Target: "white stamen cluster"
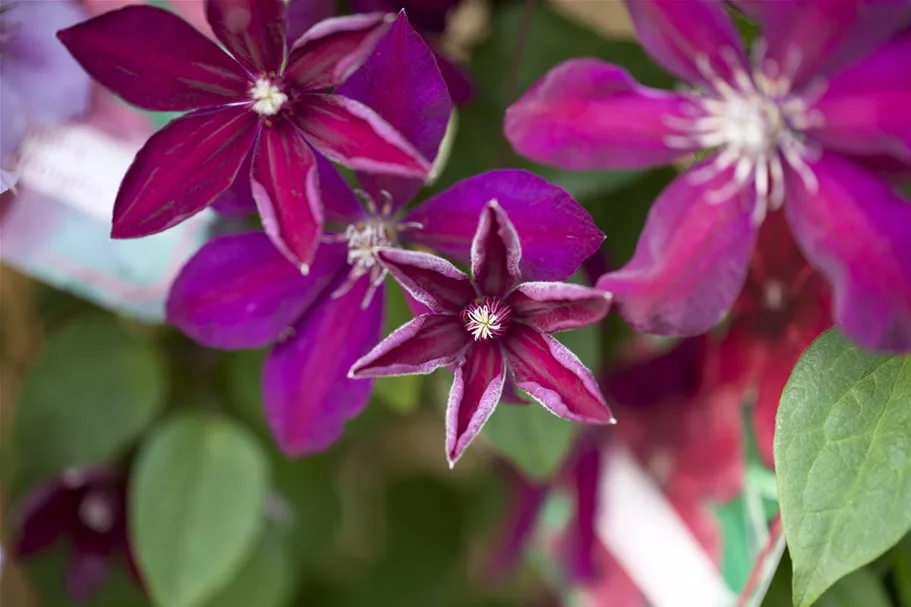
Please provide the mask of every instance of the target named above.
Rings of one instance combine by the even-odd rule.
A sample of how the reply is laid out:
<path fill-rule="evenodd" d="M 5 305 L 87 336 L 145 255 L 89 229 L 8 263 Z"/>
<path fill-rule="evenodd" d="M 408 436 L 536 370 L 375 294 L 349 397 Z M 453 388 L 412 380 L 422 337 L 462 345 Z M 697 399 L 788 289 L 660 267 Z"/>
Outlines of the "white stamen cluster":
<path fill-rule="evenodd" d="M 288 97 L 271 79 L 259 78 L 249 91 L 250 98 L 254 101 L 252 108 L 255 112 L 263 116 L 273 116 L 277 114 L 288 100 Z"/>
<path fill-rule="evenodd" d="M 501 318 L 486 305 L 481 305 L 468 312 L 467 317 L 466 329 L 472 334 L 473 338 L 477 341 L 482 339 L 487 340 L 493 337 L 503 329 Z"/>

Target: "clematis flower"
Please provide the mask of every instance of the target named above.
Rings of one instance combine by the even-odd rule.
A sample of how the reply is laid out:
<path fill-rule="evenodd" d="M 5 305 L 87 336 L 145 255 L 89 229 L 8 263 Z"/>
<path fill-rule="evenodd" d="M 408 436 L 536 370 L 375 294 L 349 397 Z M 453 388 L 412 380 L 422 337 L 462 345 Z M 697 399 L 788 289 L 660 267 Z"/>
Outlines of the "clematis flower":
<path fill-rule="evenodd" d="M 89 103 L 91 82 L 54 38 L 54 32 L 84 19 L 85 15 L 77 2 L 66 0 L 48 0 L 40 2 L 24 2 L 12 0 L 0 0 L 0 194 L 14 186 L 17 179 L 13 156 L 29 126 L 47 126 L 67 121 L 85 112 Z"/>
<path fill-rule="evenodd" d="M 126 478 L 122 471 L 112 468 L 70 468 L 58 478 L 38 486 L 17 506 L 18 537 L 13 547 L 15 556 L 26 560 L 65 538 L 69 541 L 71 551 L 66 572 L 66 586 L 68 594 L 74 601 L 85 602 L 99 589 L 106 579 L 111 563 L 117 559 L 124 559 L 137 583 L 141 585 L 141 578 L 129 548 L 126 515 Z"/>
<path fill-rule="evenodd" d="M 518 234 L 507 214 L 495 200 L 485 205 L 471 247 L 472 279 L 441 258 L 426 253 L 381 248 L 376 255 L 390 273 L 415 298 L 430 309 L 390 335 L 351 367 L 350 377 L 359 378 L 429 373 L 442 366 L 451 366 L 456 372 L 446 412 L 446 451 L 452 467 L 490 417 L 502 395 L 507 377 L 556 416 L 583 423 L 611 423 L 615 422 L 594 377 L 572 352 L 549 335 L 556 331 L 579 328 L 602 320 L 609 310 L 610 296 L 589 287 L 553 282 L 522 282 L 520 266 L 522 252 Z"/>
<path fill-rule="evenodd" d="M 613 293 L 626 320 L 641 331 L 682 336 L 708 331 L 730 308 L 742 288 L 759 227 L 770 213 L 782 208 L 803 254 L 833 287 L 834 316 L 846 334 L 864 347 L 887 351 L 911 350 L 911 206 L 871 169 L 886 160 L 891 164 L 911 161 L 911 117 L 904 108 L 911 97 L 911 31 L 895 34 L 911 22 L 911 1 L 881 0 L 737 2 L 758 17 L 763 32 L 749 62 L 733 23 L 718 0 L 638 0 L 626 2 L 642 44 L 656 61 L 697 89 L 692 94 L 655 90 L 638 85 L 622 68 L 592 59 L 571 60 L 552 70 L 507 111 L 505 131 L 515 148 L 530 159 L 568 169 L 622 169 L 668 164 L 704 149 L 712 152 L 669 186 L 655 202 L 633 259 L 625 266 L 602 277 L 598 286 Z"/>
<path fill-rule="evenodd" d="M 116 238 L 140 237 L 165 230 L 206 208 L 236 180 L 249 178 L 259 211 L 279 249 L 306 273 L 318 245 L 323 222 L 318 163 L 320 154 L 354 169 L 424 178 L 431 164 L 371 108 L 331 91 L 354 71 L 381 35 L 387 17 L 383 13 L 322 21 L 311 28 L 288 50 L 286 42 L 286 9 L 283 0 L 208 0 L 206 16 L 210 26 L 230 55 L 171 12 L 150 6 L 130 6 L 98 16 L 57 35 L 90 75 L 129 102 L 151 111 L 193 111 L 171 122 L 146 142 L 124 178 L 115 203 L 112 234 Z"/>
<path fill-rule="evenodd" d="M 208 346 L 225 349 L 272 347 L 263 371 L 263 394 L 267 419 L 280 447 L 291 456 L 324 450 L 342 434 L 344 423 L 364 409 L 371 390 L 371 382 L 346 377 L 352 365 L 381 339 L 385 269 L 376 256 L 381 247 L 421 246 L 467 261 L 478 217 L 488 199 L 497 198 L 513 215 L 526 251 L 521 268 L 532 277 L 554 280 L 567 278 L 604 240 L 586 212 L 566 192 L 529 173 L 515 170 L 492 171 L 463 181 L 407 212 L 403 210 L 422 187 L 422 181 L 358 173 L 365 207 L 329 163 L 321 162 L 319 184 L 326 207 L 327 233 L 309 275 L 303 278 L 262 232 L 237 234 L 210 241 L 186 264 L 172 287 L 167 305 L 167 319 L 193 339 Z M 451 110 L 447 90 L 429 48 L 401 15 L 361 68 L 341 88 L 341 92 L 383 115 L 428 158 L 434 157 L 443 139 Z"/>

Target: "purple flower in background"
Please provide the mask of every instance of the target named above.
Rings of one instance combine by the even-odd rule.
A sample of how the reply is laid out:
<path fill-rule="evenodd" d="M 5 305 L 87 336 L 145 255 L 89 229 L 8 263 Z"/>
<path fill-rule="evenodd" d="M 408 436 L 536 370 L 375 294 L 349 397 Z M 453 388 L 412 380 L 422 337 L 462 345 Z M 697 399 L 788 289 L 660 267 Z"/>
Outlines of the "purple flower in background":
<path fill-rule="evenodd" d="M 618 67 L 592 59 L 570 60 L 551 71 L 507 112 L 505 132 L 517 150 L 531 159 L 569 169 L 629 169 L 665 164 L 706 149 L 715 151 L 672 183 L 655 202 L 633 259 L 625 266 L 602 277 L 598 286 L 613 293 L 626 320 L 641 331 L 684 336 L 707 331 L 727 313 L 742 288 L 759 227 L 768 213 L 781 207 L 805 256 L 833 286 L 835 315 L 845 333 L 865 347 L 890 351 L 911 350 L 911 206 L 870 168 L 911 164 L 911 32 L 894 35 L 911 21 L 911 2 L 903 0 L 735 2 L 759 20 L 764 34 L 755 44 L 750 62 L 721 3 L 713 0 L 638 0 L 626 2 L 643 46 L 663 66 L 698 89 L 692 94 L 646 89 Z"/>
<path fill-rule="evenodd" d="M 471 248 L 472 280 L 444 259 L 426 253 L 382 248 L 376 256 L 410 294 L 431 309 L 400 328 L 354 364 L 349 375 L 359 378 L 430 373 L 443 365 L 454 369 L 455 377 L 449 398 L 446 417 L 446 449 L 452 467 L 491 416 L 502 395 L 507 377 L 557 416 L 577 422 L 610 423 L 615 422 L 594 377 L 572 352 L 549 335 L 554 332 L 584 327 L 605 318 L 610 306 L 610 295 L 589 287 L 555 282 L 522 282 L 520 267 L 522 252 L 518 234 L 505 211 L 493 200 L 484 207 Z"/>
<path fill-rule="evenodd" d="M 120 470 L 108 468 L 74 468 L 66 471 L 59 478 L 36 487 L 14 511 L 18 525 L 18 536 L 13 548 L 15 556 L 22 559 L 31 557 L 65 538 L 70 541 L 70 556 L 66 571 L 66 586 L 68 594 L 75 601 L 87 601 L 106 579 L 111 563 L 116 559 L 124 559 L 137 583 L 141 585 L 141 578 L 132 556 L 128 542 L 126 498 L 126 477 Z"/>
<path fill-rule="evenodd" d="M 422 181 L 359 173 L 365 209 L 329 162 L 320 162 L 320 185 L 325 206 L 328 233 L 308 276 L 302 276 L 261 232 L 238 234 L 212 240 L 189 261 L 173 285 L 167 306 L 168 320 L 201 344 L 224 349 L 257 348 L 274 344 L 265 364 L 263 386 L 266 416 L 280 446 L 287 454 L 300 455 L 326 449 L 341 435 L 345 421 L 357 415 L 366 404 L 372 387 L 370 381 L 355 381 L 346 377 L 352 364 L 378 342 L 381 337 L 385 270 L 375 256 L 380 247 L 424 246 L 467 262 L 479 215 L 487 201 L 496 198 L 512 212 L 526 250 L 522 271 L 541 279 L 564 279 L 598 248 L 604 238 L 587 213 L 562 190 L 529 173 L 516 170 L 494 171 L 464 180 L 408 212 L 403 210 L 422 187 Z M 342 87 L 341 92 L 382 114 L 429 159 L 434 157 L 444 136 L 452 105 L 431 51 L 401 14 L 366 62 Z"/>
<path fill-rule="evenodd" d="M 57 30 L 86 18 L 77 2 L 69 0 L 32 2 L 0 0 L 0 195 L 15 185 L 16 177 L 13 156 L 29 126 L 57 124 L 79 115 L 88 108 L 91 81 L 60 45 L 54 35 Z"/>
<path fill-rule="evenodd" d="M 430 169 L 430 163 L 381 117 L 364 105 L 330 90 L 346 79 L 369 52 L 382 31 L 388 15 L 376 14 L 326 20 L 315 25 L 287 49 L 285 3 L 281 0 L 209 0 L 206 19 L 231 56 L 171 12 L 153 7 L 131 6 L 102 15 L 57 34 L 69 50 L 93 77 L 129 102 L 152 111 L 194 111 L 173 121 L 152 137 L 140 151 L 122 183 L 115 204 L 112 235 L 116 238 L 140 237 L 170 228 L 212 204 L 240 175 L 243 184 L 248 174 L 259 212 L 277 246 L 306 273 L 316 250 L 324 221 L 317 166 L 319 153 L 354 169 L 425 178 Z"/>

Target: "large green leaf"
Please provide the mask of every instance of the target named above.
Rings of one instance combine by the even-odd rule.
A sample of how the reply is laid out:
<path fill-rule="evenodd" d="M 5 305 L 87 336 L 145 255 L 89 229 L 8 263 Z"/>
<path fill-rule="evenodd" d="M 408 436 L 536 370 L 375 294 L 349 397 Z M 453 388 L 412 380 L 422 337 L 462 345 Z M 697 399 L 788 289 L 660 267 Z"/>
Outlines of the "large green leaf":
<path fill-rule="evenodd" d="M 256 542 L 261 530 L 264 502 L 268 485 L 268 461 L 257 440 L 242 427 L 224 418 L 196 413 L 184 413 L 169 420 L 157 429 L 143 446 L 136 463 L 129 494 L 133 546 L 155 602 L 161 607 L 195 607 L 212 598 L 239 570 Z"/>
<path fill-rule="evenodd" d="M 544 480 L 552 476 L 571 447 L 577 429 L 575 424 L 557 417 L 535 401 L 526 406 L 501 403 L 486 425 L 483 433 L 499 453 L 519 468 L 524 474 L 533 479 Z"/>
<path fill-rule="evenodd" d="M 94 464 L 119 457 L 133 444 L 166 402 L 166 375 L 164 363 L 154 344 L 128 331 L 111 317 L 98 316 L 77 320 L 51 335 L 35 363 L 26 374 L 18 404 L 14 432 L 15 451 L 23 476 L 30 480 L 59 472 L 69 466 Z"/>
<path fill-rule="evenodd" d="M 799 361 L 781 396 L 774 447 L 783 524 L 794 565 L 794 599 L 799 607 L 808 606 L 839 579 L 883 553 L 911 529 L 911 358 L 870 354 L 851 345 L 834 329 L 814 342 Z"/>
<path fill-rule="evenodd" d="M 257 546 L 252 552 L 243 566 L 205 607 L 282 607 L 288 603 L 293 585 L 293 574 L 280 537 L 276 529 L 268 529 L 262 536 Z"/>

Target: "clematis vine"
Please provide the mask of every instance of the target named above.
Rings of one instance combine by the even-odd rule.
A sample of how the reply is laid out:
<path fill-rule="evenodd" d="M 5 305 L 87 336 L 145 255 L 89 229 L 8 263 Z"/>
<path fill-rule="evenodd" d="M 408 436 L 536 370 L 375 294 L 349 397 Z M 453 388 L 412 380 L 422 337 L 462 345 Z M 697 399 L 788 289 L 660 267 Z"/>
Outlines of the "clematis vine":
<path fill-rule="evenodd" d="M 622 315 L 634 328 L 651 333 L 683 336 L 706 332 L 726 314 L 741 290 L 758 230 L 768 214 L 782 208 L 801 251 L 833 288 L 834 315 L 845 333 L 862 346 L 883 351 L 911 350 L 911 207 L 876 172 L 891 173 L 897 164 L 911 165 L 911 119 L 904 108 L 911 95 L 911 32 L 900 30 L 911 23 L 911 1 L 901 0 L 734 2 L 759 20 L 763 33 L 748 59 L 732 21 L 718 0 L 629 0 L 627 6 L 643 46 L 659 64 L 694 87 L 694 93 L 661 91 L 640 86 L 622 68 L 592 59 L 575 59 L 556 67 L 507 111 L 505 131 L 516 150 L 532 159 L 567 169 L 627 169 L 666 164 L 703 150 L 712 152 L 665 189 L 653 206 L 633 259 L 625 266 L 602 277 L 598 286 L 614 294 Z"/>
<path fill-rule="evenodd" d="M 58 33 L 60 40 L 93 78 L 136 106 L 155 111 L 187 111 L 149 139 L 124 177 L 115 203 L 112 236 L 116 238 L 140 237 L 167 229 L 208 207 L 239 178 L 244 185 L 249 177 L 260 216 L 279 249 L 306 274 L 318 245 L 323 223 L 318 167 L 320 154 L 354 169 L 425 178 L 431 165 L 406 139 L 371 109 L 334 91 L 359 65 L 385 30 L 387 14 L 371 14 L 321 21 L 306 31 L 289 50 L 286 39 L 286 8 L 283 0 L 208 0 L 206 16 L 213 31 L 230 55 L 171 12 L 151 6 L 130 6 L 104 14 Z"/>
<path fill-rule="evenodd" d="M 327 231 L 309 276 L 301 276 L 262 232 L 229 235 L 209 242 L 186 264 L 172 287 L 167 305 L 167 319 L 200 344 L 225 349 L 272 347 L 263 371 L 263 393 L 267 419 L 280 447 L 289 455 L 301 455 L 327 449 L 341 434 L 345 423 L 366 406 L 372 382 L 347 378 L 352 365 L 382 338 L 385 268 L 376 255 L 381 248 L 419 246 L 467 261 L 478 215 L 492 197 L 516 215 L 516 227 L 527 248 L 522 271 L 539 279 L 565 279 L 598 248 L 604 238 L 585 210 L 564 191 L 525 171 L 496 170 L 463 181 L 406 212 L 405 207 L 424 185 L 421 180 L 358 173 L 363 204 L 328 162 L 320 162 L 320 189 L 326 208 Z M 430 49 L 401 15 L 364 64 L 339 90 L 385 117 L 428 158 L 434 157 L 444 136 L 452 105 Z M 540 222 L 541 215 L 550 218 L 547 226 Z"/>
<path fill-rule="evenodd" d="M 471 247 L 471 279 L 444 259 L 426 253 L 383 248 L 376 255 L 390 273 L 415 298 L 430 309 L 390 335 L 351 367 L 350 377 L 359 378 L 430 373 L 439 367 L 448 366 L 456 372 L 446 412 L 446 452 L 452 467 L 491 416 L 502 395 L 508 378 L 558 417 L 583 423 L 611 423 L 615 421 L 591 372 L 566 347 L 552 337 L 550 333 L 587 326 L 604 319 L 610 307 L 610 295 L 588 287 L 555 282 L 523 282 L 520 267 L 522 256 L 520 239 L 505 210 L 494 200 L 485 205 Z"/>

